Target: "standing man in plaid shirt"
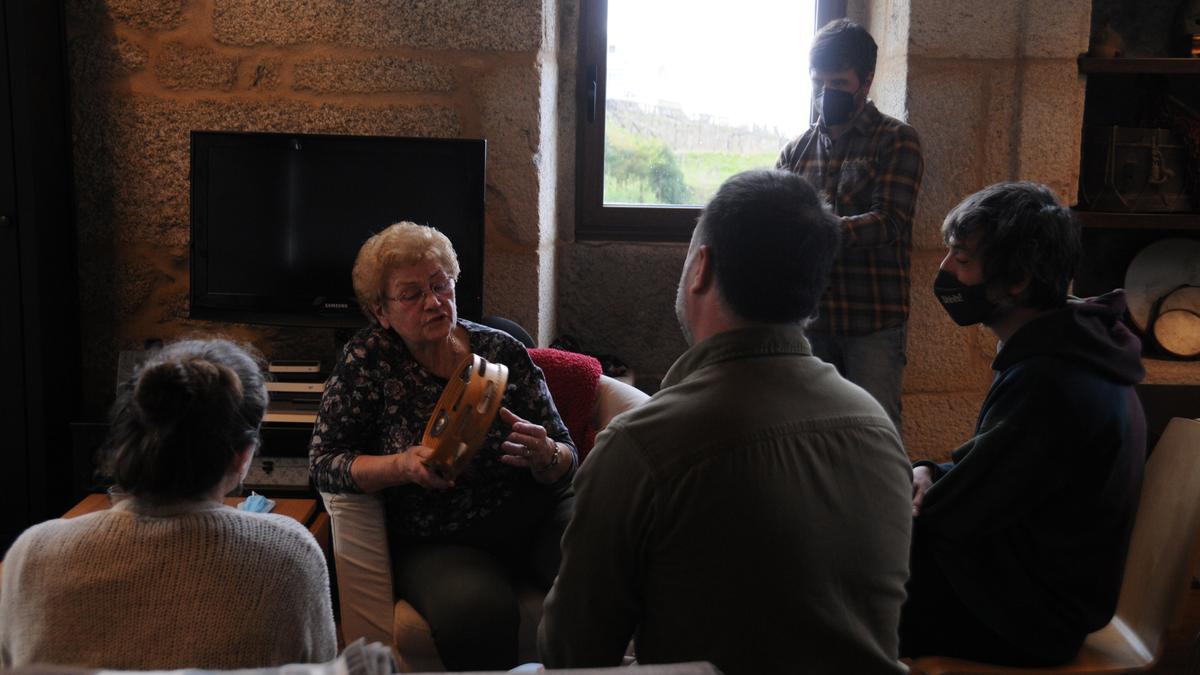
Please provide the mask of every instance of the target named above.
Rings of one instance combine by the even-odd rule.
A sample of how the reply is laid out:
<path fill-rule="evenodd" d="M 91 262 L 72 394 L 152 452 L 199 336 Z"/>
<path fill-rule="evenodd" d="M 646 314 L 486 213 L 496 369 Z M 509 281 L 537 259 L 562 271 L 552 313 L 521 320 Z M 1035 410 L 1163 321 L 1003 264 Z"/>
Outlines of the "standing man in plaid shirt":
<path fill-rule="evenodd" d="M 824 26 L 817 34 L 809 51 L 814 107 L 820 118 L 810 129 L 783 149 L 776 166 L 797 173 L 815 186 L 841 220 L 843 244 L 816 319 L 807 330 L 814 354 L 836 367 L 843 376 L 867 390 L 880 402 L 899 430 L 908 315 L 913 217 L 924 166 L 918 136 L 912 127 L 879 111 L 867 97 L 873 80 L 878 46 L 864 27 L 841 18 Z"/>

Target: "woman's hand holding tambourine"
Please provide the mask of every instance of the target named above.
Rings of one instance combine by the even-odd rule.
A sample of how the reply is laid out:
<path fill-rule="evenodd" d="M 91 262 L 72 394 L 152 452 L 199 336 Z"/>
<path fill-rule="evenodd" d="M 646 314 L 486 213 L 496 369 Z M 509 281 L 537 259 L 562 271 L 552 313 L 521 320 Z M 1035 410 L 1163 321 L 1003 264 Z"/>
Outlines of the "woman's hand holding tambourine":
<path fill-rule="evenodd" d="M 400 484 L 413 484 L 429 489 L 444 489 L 453 487 L 454 483 L 445 479 L 429 468 L 427 464 L 434 450 L 426 446 L 420 445 L 409 446 L 406 451 L 395 455 L 397 464 L 396 469 L 399 475 Z"/>

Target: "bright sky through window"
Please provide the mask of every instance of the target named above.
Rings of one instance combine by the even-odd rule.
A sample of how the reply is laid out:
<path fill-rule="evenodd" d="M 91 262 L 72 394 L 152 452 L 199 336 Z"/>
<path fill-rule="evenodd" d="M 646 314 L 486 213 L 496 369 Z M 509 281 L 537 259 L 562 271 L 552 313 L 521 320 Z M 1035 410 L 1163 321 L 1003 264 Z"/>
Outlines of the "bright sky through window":
<path fill-rule="evenodd" d="M 723 179 L 743 169 L 771 165 L 782 145 L 808 127 L 810 99 L 807 54 L 814 31 L 815 9 L 812 0 L 608 0 L 605 160 L 605 204 L 703 204 Z"/>
<path fill-rule="evenodd" d="M 807 70 L 807 54 L 814 31 L 814 3 L 794 0 L 698 0 L 608 0 L 608 99 L 632 100 L 651 105 L 662 103 L 679 105 L 686 114 L 708 114 L 737 124 L 773 126 L 786 135 L 796 135 L 808 127 L 809 78 Z"/>

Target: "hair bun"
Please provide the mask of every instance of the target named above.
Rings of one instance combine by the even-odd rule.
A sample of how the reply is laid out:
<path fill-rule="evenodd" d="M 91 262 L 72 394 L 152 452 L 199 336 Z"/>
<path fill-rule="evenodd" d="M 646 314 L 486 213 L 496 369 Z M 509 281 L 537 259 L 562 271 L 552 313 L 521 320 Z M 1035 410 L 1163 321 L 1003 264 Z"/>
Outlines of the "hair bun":
<path fill-rule="evenodd" d="M 137 380 L 133 396 L 144 420 L 156 426 L 170 426 L 178 423 L 197 407 L 206 407 L 213 404 L 237 405 L 243 396 L 240 378 L 230 368 L 202 359 L 194 358 L 180 361 L 168 361 L 153 365 L 144 370 Z"/>

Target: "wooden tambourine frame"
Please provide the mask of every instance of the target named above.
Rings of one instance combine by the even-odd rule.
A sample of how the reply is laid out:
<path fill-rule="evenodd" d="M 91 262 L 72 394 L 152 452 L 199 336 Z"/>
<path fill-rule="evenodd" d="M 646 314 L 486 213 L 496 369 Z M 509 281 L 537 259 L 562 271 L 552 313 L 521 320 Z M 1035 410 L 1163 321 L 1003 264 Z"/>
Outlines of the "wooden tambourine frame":
<path fill-rule="evenodd" d="M 446 386 L 425 429 L 422 444 L 435 450 L 425 463 L 426 468 L 447 480 L 453 480 L 479 449 L 500 408 L 508 379 L 508 367 L 502 364 L 492 362 L 472 353 L 461 361 Z"/>

